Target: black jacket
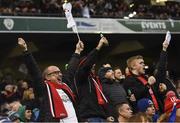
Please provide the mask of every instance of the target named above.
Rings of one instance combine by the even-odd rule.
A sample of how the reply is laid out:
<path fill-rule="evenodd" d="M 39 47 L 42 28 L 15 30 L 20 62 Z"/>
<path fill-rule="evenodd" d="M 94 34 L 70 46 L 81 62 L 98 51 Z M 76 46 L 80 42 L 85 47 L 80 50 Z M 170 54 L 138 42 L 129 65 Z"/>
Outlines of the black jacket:
<path fill-rule="evenodd" d="M 96 91 L 93 80 L 91 79 L 94 77 L 95 80 L 97 78 L 94 76 L 91 76 L 91 69 L 93 65 L 94 64 L 95 64 L 97 58 L 98 52 L 95 48 L 94 50 L 90 52 L 87 56 L 88 57 L 83 57 L 80 62 L 76 76 L 76 81 L 78 86 L 79 92 L 79 97 L 78 110 L 80 117 L 81 121 L 83 121 L 87 119 L 88 118 L 97 117 L 106 118 L 104 110 L 102 106 L 98 104 L 97 95 L 96 96 Z"/>
<path fill-rule="evenodd" d="M 53 118 L 51 113 L 50 108 L 49 102 L 47 89 L 43 81 L 41 72 L 34 58 L 31 53 L 27 52 L 25 52 L 24 55 L 24 61 L 33 80 L 32 83 L 35 90 L 35 93 L 37 97 L 39 97 L 41 107 L 40 108 L 40 117 L 39 121 L 54 122 L 59 122 L 59 119 L 55 119 Z M 75 71 L 77 66 L 79 62 L 79 55 L 77 54 L 73 54 L 73 55 L 70 61 L 69 60 L 69 65 L 67 70 L 65 74 L 63 74 L 63 82 L 64 82 L 70 87 L 73 92 L 75 89 L 73 82 Z M 70 95 L 68 95 L 70 98 L 72 102 L 73 102 Z M 74 103 L 74 108 L 76 104 Z"/>
<path fill-rule="evenodd" d="M 127 76 L 124 82 L 124 84 L 123 84 L 126 91 L 127 93 L 129 89 L 133 95 L 134 93 L 136 100 L 137 101 L 143 98 L 150 98 L 151 100 L 151 95 L 149 93 L 149 88 L 146 84 L 146 86 L 137 78 L 138 76 L 132 74 L 128 76 Z M 133 105 L 133 111 L 136 111 L 137 108 L 136 105 Z M 147 81 L 147 77 L 145 76 L 142 77 L 145 78 Z M 154 92 L 156 91 L 152 88 L 154 93 L 158 93 L 156 92 Z"/>

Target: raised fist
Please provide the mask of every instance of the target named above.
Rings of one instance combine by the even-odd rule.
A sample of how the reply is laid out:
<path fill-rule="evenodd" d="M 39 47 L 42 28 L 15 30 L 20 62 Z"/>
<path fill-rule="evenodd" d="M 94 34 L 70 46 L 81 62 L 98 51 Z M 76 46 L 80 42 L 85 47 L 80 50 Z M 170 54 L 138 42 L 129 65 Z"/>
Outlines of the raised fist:
<path fill-rule="evenodd" d="M 101 46 L 108 46 L 109 44 L 107 39 L 103 36 L 100 40 L 96 48 L 98 50 L 99 50 L 103 47 Z"/>
<path fill-rule="evenodd" d="M 153 85 L 156 81 L 155 77 L 154 76 L 150 76 L 148 79 L 148 81 L 149 85 Z"/>
<path fill-rule="evenodd" d="M 18 45 L 25 51 L 27 51 L 27 45 L 23 38 L 18 38 Z"/>
<path fill-rule="evenodd" d="M 108 39 L 107 41 L 106 36 L 105 38 L 104 36 L 100 39 L 99 44 L 107 46 L 109 45 Z"/>
<path fill-rule="evenodd" d="M 76 45 L 76 51 L 75 52 L 79 54 L 84 50 L 84 46 L 83 42 L 79 40 L 77 44 Z"/>

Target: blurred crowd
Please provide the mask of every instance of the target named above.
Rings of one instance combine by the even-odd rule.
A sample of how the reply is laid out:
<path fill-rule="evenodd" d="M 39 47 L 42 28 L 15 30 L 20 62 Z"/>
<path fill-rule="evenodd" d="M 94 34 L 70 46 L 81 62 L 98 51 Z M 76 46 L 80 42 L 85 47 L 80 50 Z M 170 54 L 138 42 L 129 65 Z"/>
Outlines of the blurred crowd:
<path fill-rule="evenodd" d="M 136 3 L 137 2 L 131 3 L 124 0 L 71 0 L 72 6 L 72 10 L 73 16 L 78 17 L 94 18 L 92 17 L 100 18 L 124 18 L 122 17 L 127 16 L 131 13 L 136 12 L 136 15 L 132 18 L 143 19 L 179 19 L 180 7 L 180 3 L 178 2 L 171 1 L 169 2 L 165 2 L 165 5 L 158 5 L 144 4 L 140 2 Z M 0 3 L 0 14 L 3 15 L 14 15 L 35 16 L 58 16 L 63 17 L 64 13 L 62 7 L 63 2 L 64 4 L 64 0 L 1 0 Z"/>
<path fill-rule="evenodd" d="M 38 105 L 39 105 L 36 98 L 35 97 L 34 88 L 29 83 L 29 81 L 22 79 L 18 79 L 12 75 L 12 71 L 9 73 L 3 73 L 1 77 L 0 90 L 0 101 L 1 107 L 0 118 L 0 122 L 15 122 L 17 123 L 21 121 L 26 122 L 32 121 L 36 121 L 36 120 L 39 115 L 40 109 L 39 111 Z"/>
<path fill-rule="evenodd" d="M 137 12 L 137 16 L 136 14 L 135 18 L 144 19 L 179 19 L 180 15 L 180 11 L 179 6 L 180 8 L 180 2 L 172 2 L 168 1 L 170 2 L 165 2 L 165 5 L 153 5 L 155 6 L 149 5 L 145 5 L 141 4 L 134 8 L 134 10 Z"/>

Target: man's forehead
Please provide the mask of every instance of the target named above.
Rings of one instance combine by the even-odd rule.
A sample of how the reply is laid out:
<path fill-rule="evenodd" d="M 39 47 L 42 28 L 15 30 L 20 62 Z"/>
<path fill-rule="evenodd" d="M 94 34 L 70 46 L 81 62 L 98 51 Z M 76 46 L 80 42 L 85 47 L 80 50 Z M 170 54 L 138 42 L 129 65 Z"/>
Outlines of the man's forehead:
<path fill-rule="evenodd" d="M 115 73 L 122 73 L 121 70 L 115 70 Z"/>
<path fill-rule="evenodd" d="M 144 59 L 135 59 L 139 61 L 144 61 Z"/>
<path fill-rule="evenodd" d="M 13 87 L 13 85 L 9 84 L 4 87 L 8 88 Z"/>
<path fill-rule="evenodd" d="M 123 104 L 121 108 L 124 109 L 130 108 L 131 107 L 127 104 Z"/>
<path fill-rule="evenodd" d="M 49 66 L 48 69 L 48 71 L 60 71 L 60 69 L 56 66 Z"/>
<path fill-rule="evenodd" d="M 120 72 L 122 71 L 118 68 L 119 69 L 115 69 L 116 72 Z"/>
<path fill-rule="evenodd" d="M 143 62 L 144 64 L 144 60 L 142 59 L 137 59 L 134 61 L 140 63 Z"/>

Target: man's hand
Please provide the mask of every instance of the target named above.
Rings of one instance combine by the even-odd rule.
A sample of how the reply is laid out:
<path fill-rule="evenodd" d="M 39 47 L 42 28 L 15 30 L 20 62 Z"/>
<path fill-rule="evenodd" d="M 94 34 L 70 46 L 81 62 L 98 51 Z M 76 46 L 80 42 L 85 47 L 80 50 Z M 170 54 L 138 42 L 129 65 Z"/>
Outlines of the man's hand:
<path fill-rule="evenodd" d="M 104 37 L 102 37 L 99 42 L 96 48 L 98 50 L 99 50 L 103 47 L 101 46 L 108 46 L 109 45 L 108 40 Z"/>
<path fill-rule="evenodd" d="M 136 100 L 134 93 L 133 95 L 132 93 L 129 99 L 130 101 L 135 102 Z"/>
<path fill-rule="evenodd" d="M 79 40 L 77 44 L 76 43 L 76 48 L 75 53 L 79 54 L 84 50 L 84 46 L 83 42 Z"/>
<path fill-rule="evenodd" d="M 165 40 L 163 43 L 163 51 L 166 51 L 169 45 L 169 42 L 168 44 Z"/>
<path fill-rule="evenodd" d="M 23 38 L 18 38 L 18 45 L 24 50 L 22 51 L 27 51 L 28 49 L 27 50 L 27 45 Z"/>
<path fill-rule="evenodd" d="M 150 76 L 148 79 L 148 83 L 149 85 L 153 85 L 156 81 L 155 77 L 154 76 Z"/>
<path fill-rule="evenodd" d="M 115 120 L 113 116 L 108 116 L 110 117 L 106 117 L 108 118 L 106 119 L 108 123 L 114 122 Z"/>
<path fill-rule="evenodd" d="M 2 94 L 6 96 L 9 94 L 5 91 L 1 91 L 1 95 Z"/>

